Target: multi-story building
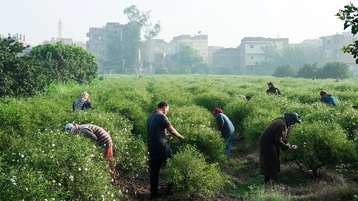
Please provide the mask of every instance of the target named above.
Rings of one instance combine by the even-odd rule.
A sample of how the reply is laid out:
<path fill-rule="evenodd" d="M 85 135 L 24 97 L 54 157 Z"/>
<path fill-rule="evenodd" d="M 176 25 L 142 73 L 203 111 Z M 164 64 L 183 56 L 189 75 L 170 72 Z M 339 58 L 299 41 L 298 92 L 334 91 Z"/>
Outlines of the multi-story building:
<path fill-rule="evenodd" d="M 114 38 L 120 40 L 116 42 L 120 42 L 122 39 L 122 32 L 125 25 L 123 25 L 119 23 L 112 22 L 108 22 L 106 25 L 100 28 L 90 28 L 88 34 L 87 32 L 87 37 L 89 37 L 89 39 L 86 43 L 86 48 L 87 50 L 95 55 L 95 57 L 99 64 L 100 71 L 103 71 L 103 64 L 109 60 L 110 60 L 109 56 L 110 58 L 114 53 L 112 46 L 113 48 L 113 44 Z"/>
<path fill-rule="evenodd" d="M 223 48 L 213 53 L 213 61 L 212 65 L 215 66 L 223 66 L 227 65 L 232 66 L 238 66 L 239 64 L 239 53 L 238 48 Z"/>
<path fill-rule="evenodd" d="M 171 58 L 175 54 L 179 53 L 180 49 L 179 49 L 181 44 L 184 43 L 189 45 L 195 49 L 199 51 L 204 63 L 208 63 L 208 39 L 207 35 L 197 35 L 193 36 L 187 35 L 182 35 L 173 37 L 172 41 L 168 43 L 162 39 L 152 39 L 149 44 L 147 49 L 148 49 L 147 57 L 145 60 L 144 68 L 145 73 L 149 73 L 150 74 L 154 72 L 153 68 L 162 65 L 167 67 L 171 67 L 177 65 Z"/>
<path fill-rule="evenodd" d="M 170 58 L 172 56 L 177 53 L 176 52 L 176 44 L 167 42 L 162 39 L 152 39 L 149 44 L 148 49 L 148 56 L 145 67 L 146 66 L 157 66 L 162 65 L 167 66 L 171 66 L 173 63 Z"/>
<path fill-rule="evenodd" d="M 190 45 L 190 46 L 199 51 L 203 59 L 203 63 L 207 63 L 208 61 L 208 36 L 206 35 L 196 35 L 192 36 L 188 35 L 181 35 L 179 36 L 173 37 L 172 41 L 170 42 L 176 44 L 176 52 L 179 52 L 180 45 L 183 43 Z"/>
<path fill-rule="evenodd" d="M 289 43 L 289 39 L 287 38 L 277 38 L 271 39 L 273 38 L 253 37 L 245 37 L 245 38 L 241 40 L 241 43 L 239 47 L 240 51 L 240 66 L 250 66 L 257 65 L 259 62 L 266 61 L 269 59 L 265 51 L 266 48 L 272 46 L 276 47 L 277 50 L 280 51 L 287 47 Z"/>
<path fill-rule="evenodd" d="M 208 60 L 207 64 L 208 66 L 212 66 L 214 61 L 212 60 L 214 59 L 213 56 L 214 53 L 222 49 L 224 49 L 224 47 L 222 46 L 208 46 Z"/>
<path fill-rule="evenodd" d="M 239 73 L 242 74 L 246 74 L 248 69 L 251 67 L 256 65 L 263 61 L 267 61 L 272 58 L 270 58 L 265 51 L 268 47 L 275 47 L 276 50 L 279 51 L 283 50 L 284 48 L 288 47 L 289 42 L 289 38 L 274 38 L 252 37 L 246 37 L 241 40 L 241 43 L 239 49 L 240 54 L 239 57 Z"/>
<path fill-rule="evenodd" d="M 349 65 L 349 68 L 353 75 L 358 75 L 358 64 L 356 64 L 355 60 L 351 54 L 347 53 L 345 53 L 341 50 L 343 46 L 346 46 L 350 44 L 354 44 L 354 41 L 358 39 L 358 37 L 353 37 L 351 33 L 349 32 L 343 32 L 342 34 L 338 34 L 327 36 L 323 36 L 319 38 L 322 40 L 322 46 L 320 47 L 321 53 L 321 59 L 322 63 L 333 62 L 338 61 L 343 62 Z"/>

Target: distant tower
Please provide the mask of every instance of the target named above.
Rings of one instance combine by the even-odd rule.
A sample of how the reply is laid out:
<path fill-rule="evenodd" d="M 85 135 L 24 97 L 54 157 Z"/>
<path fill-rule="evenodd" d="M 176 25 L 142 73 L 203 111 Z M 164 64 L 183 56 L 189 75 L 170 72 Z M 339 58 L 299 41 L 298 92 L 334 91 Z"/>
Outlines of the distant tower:
<path fill-rule="evenodd" d="M 278 33 L 277 38 L 280 38 L 280 34 L 278 29 Z"/>
<path fill-rule="evenodd" d="M 62 38 L 62 23 L 61 18 L 58 23 L 58 37 L 61 38 Z"/>

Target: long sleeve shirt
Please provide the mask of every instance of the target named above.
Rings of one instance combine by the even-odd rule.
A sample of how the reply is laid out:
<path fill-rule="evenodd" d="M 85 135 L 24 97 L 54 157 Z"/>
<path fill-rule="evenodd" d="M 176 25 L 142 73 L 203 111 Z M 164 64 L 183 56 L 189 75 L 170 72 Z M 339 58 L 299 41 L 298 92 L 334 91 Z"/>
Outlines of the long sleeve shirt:
<path fill-rule="evenodd" d="M 111 137 L 107 131 L 100 127 L 92 124 L 82 124 L 84 125 L 79 125 L 80 131 L 82 133 L 87 137 L 96 142 L 97 144 L 105 149 L 106 149 L 112 146 L 112 141 Z"/>

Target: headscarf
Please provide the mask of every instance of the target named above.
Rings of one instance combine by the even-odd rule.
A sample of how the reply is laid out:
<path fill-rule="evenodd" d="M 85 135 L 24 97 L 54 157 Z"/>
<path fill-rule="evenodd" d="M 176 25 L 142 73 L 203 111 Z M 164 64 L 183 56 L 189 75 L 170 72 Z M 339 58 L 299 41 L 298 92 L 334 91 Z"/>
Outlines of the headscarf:
<path fill-rule="evenodd" d="M 320 96 L 322 96 L 328 94 L 325 90 L 321 90 L 320 92 Z"/>
<path fill-rule="evenodd" d="M 213 112 L 213 113 L 215 116 L 220 113 L 224 113 L 223 112 L 220 108 L 216 108 Z"/>
<path fill-rule="evenodd" d="M 288 112 L 284 114 L 284 118 L 286 122 L 288 127 L 296 123 L 299 123 L 303 122 L 299 119 L 299 115 L 297 113 L 293 112 Z"/>

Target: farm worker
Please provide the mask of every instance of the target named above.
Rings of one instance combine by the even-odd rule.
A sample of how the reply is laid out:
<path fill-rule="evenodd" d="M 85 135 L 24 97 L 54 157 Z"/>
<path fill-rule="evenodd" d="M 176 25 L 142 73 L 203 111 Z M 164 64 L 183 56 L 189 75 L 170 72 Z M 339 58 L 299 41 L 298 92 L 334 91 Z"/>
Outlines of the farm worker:
<path fill-rule="evenodd" d="M 88 109 L 91 108 L 93 109 L 92 105 L 90 101 L 89 94 L 86 92 L 82 92 L 80 96 L 73 104 L 73 111 L 80 110 Z"/>
<path fill-rule="evenodd" d="M 260 174 L 265 175 L 265 183 L 270 182 L 278 182 L 278 175 L 280 171 L 280 158 L 279 156 L 281 148 L 284 151 L 288 149 L 293 150 L 299 149 L 297 145 L 290 145 L 287 141 L 287 137 L 289 133 L 291 127 L 296 123 L 301 123 L 298 114 L 294 112 L 287 112 L 281 117 L 275 119 L 265 128 L 263 132 L 259 138 L 259 164 Z"/>
<path fill-rule="evenodd" d="M 273 83 L 272 82 L 268 82 L 267 84 L 269 88 L 268 88 L 266 92 L 269 94 L 281 95 L 281 93 L 279 89 L 275 87 Z"/>
<path fill-rule="evenodd" d="M 320 90 L 320 94 L 321 98 L 320 101 L 326 103 L 330 105 L 335 106 L 339 104 L 339 102 L 335 97 L 328 93 L 324 90 L 322 90 L 321 92 Z"/>
<path fill-rule="evenodd" d="M 159 196 L 158 189 L 159 174 L 161 166 L 166 164 L 167 159 L 172 156 L 171 149 L 167 142 L 167 136 L 173 135 L 181 139 L 185 139 L 172 125 L 168 119 L 166 115 L 169 110 L 169 106 L 167 102 L 160 102 L 158 105 L 156 110 L 151 113 L 146 122 L 147 132 L 147 143 L 149 154 L 150 159 L 149 163 L 150 169 L 150 197 L 154 198 Z M 172 190 L 171 189 L 171 184 L 168 185 L 168 191 Z M 165 133 L 166 129 L 170 134 Z"/>
<path fill-rule="evenodd" d="M 235 130 L 234 126 L 230 120 L 223 112 L 220 108 L 216 108 L 213 112 L 214 116 L 215 116 L 218 128 L 218 129 L 221 133 L 221 135 L 224 139 L 225 143 L 225 155 L 229 156 L 232 144 L 234 134 Z"/>
<path fill-rule="evenodd" d="M 81 125 L 73 123 L 67 123 L 65 127 L 66 132 L 67 131 L 74 132 L 80 132 L 103 148 L 104 152 L 104 157 L 108 163 L 111 173 L 112 181 L 110 182 L 115 183 L 116 177 L 114 163 L 113 155 L 113 151 L 112 147 L 113 145 L 111 137 L 107 131 L 106 131 L 102 128 L 96 125 L 90 124 L 83 124 Z"/>
<path fill-rule="evenodd" d="M 240 94 L 238 94 L 237 96 L 243 99 L 244 100 L 250 101 L 249 100 L 253 97 L 246 95 L 247 96 Z"/>

